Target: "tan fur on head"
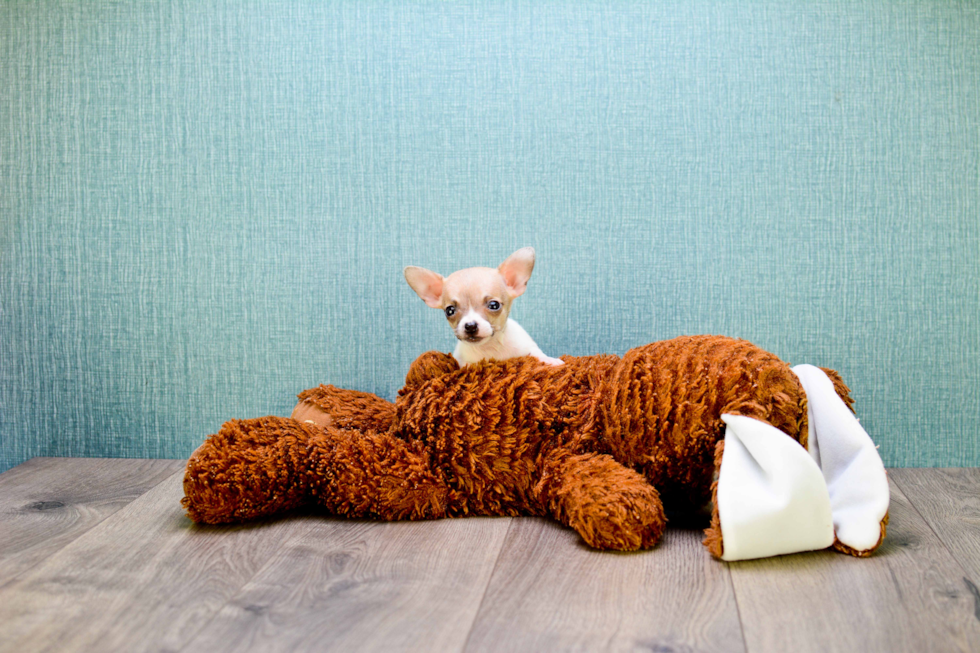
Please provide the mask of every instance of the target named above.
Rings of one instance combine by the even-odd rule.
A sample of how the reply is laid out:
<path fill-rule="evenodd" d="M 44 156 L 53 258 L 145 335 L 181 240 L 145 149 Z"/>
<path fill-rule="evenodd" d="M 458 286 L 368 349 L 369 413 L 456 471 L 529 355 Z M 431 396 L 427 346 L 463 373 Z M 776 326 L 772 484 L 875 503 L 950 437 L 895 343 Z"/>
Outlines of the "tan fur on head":
<path fill-rule="evenodd" d="M 457 339 L 472 342 L 478 342 L 501 332 L 506 325 L 513 299 L 523 294 L 534 267 L 535 253 L 533 248 L 525 247 L 511 254 L 498 268 L 476 267 L 463 269 L 444 277 L 432 271 L 416 266 L 405 267 L 404 274 L 407 282 L 427 305 L 444 311 Z"/>
<path fill-rule="evenodd" d="M 489 332 L 482 328 L 478 333 L 481 338 L 489 336 L 501 330 L 506 323 L 514 296 L 510 292 L 502 276 L 495 269 L 475 267 L 454 272 L 444 281 L 441 308 L 453 307 L 452 315 L 447 314 L 447 318 L 457 338 L 464 340 L 467 336 L 462 323 L 464 317 L 481 318 L 489 325 Z"/>

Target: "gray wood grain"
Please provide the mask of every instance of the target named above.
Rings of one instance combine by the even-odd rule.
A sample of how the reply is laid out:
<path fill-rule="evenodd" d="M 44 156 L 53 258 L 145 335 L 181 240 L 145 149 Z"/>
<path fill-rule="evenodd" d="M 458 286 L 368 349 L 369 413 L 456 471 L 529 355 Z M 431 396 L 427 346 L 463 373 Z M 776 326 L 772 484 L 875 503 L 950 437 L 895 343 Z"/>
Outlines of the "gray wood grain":
<path fill-rule="evenodd" d="M 183 468 L 185 461 L 165 460 L 54 458 L 34 458 L 0 475 L 0 589 L 165 479 Z"/>
<path fill-rule="evenodd" d="M 886 651 L 977 651 L 980 646 L 980 622 L 974 612 L 974 598 L 963 577 L 963 570 L 893 482 L 889 532 L 880 550 L 869 559 L 860 559 L 829 551 L 801 554 L 730 564 L 748 653 L 764 651 Z"/>
<path fill-rule="evenodd" d="M 178 650 L 252 577 L 291 536 L 307 531 L 312 523 L 299 519 L 225 528 L 195 526 L 183 514 L 178 502 L 182 495 L 182 472 L 178 472 L 89 530 L 15 582 L 0 590 L 0 651 L 153 650 Z"/>
<path fill-rule="evenodd" d="M 405 523 L 346 521 L 314 516 L 298 516 L 238 527 L 197 527 L 179 509 L 183 462 L 85 459 L 36 459 L 0 475 L 0 651 L 151 650 L 332 650 L 519 651 L 523 650 L 916 651 L 980 651 L 980 595 L 977 578 L 980 547 L 980 470 L 893 470 L 890 531 L 880 552 L 866 560 L 823 551 L 726 565 L 712 559 L 700 544 L 700 531 L 671 528 L 659 548 L 639 554 L 600 553 L 584 547 L 576 534 L 542 518 L 466 519 Z"/>
<path fill-rule="evenodd" d="M 890 476 L 962 566 L 976 589 L 980 584 L 980 468 L 950 468 L 946 469 L 891 469 Z M 980 617 L 980 590 L 975 589 L 978 619 Z"/>
<path fill-rule="evenodd" d="M 322 650 L 327 651 L 458 651 L 462 648 L 505 538 L 511 519 L 468 518 L 423 522 L 379 523 L 325 520 L 283 548 L 261 573 L 251 580 L 185 650 L 189 652 Z"/>
<path fill-rule="evenodd" d="M 712 559 L 700 542 L 701 531 L 669 529 L 663 542 L 653 550 L 629 554 L 593 551 L 584 545 L 577 534 L 547 520 L 526 518 L 514 521 L 465 650 L 475 651 L 744 651 L 736 607 L 727 566 Z"/>

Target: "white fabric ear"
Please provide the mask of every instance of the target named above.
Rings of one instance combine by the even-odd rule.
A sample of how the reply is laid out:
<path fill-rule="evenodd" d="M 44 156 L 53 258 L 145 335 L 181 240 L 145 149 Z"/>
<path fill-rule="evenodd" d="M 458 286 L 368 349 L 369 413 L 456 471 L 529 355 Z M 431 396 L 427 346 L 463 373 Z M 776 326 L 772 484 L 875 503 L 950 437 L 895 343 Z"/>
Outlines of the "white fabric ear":
<path fill-rule="evenodd" d="M 827 548 L 835 542 L 830 498 L 820 469 L 804 448 L 789 436 L 770 425 L 749 417 L 726 414 L 721 416 L 726 425 L 725 447 L 718 479 L 717 504 L 723 540 L 723 560 L 729 561 L 750 559 Z"/>
<path fill-rule="evenodd" d="M 829 493 L 837 539 L 847 546 L 860 552 L 871 550 L 878 544 L 881 535 L 880 524 L 888 510 L 890 495 L 885 468 L 875 446 L 867 433 L 836 392 L 830 378 L 820 369 L 811 365 L 800 365 L 792 368 L 799 378 L 807 395 L 809 428 L 808 449 L 822 471 Z"/>

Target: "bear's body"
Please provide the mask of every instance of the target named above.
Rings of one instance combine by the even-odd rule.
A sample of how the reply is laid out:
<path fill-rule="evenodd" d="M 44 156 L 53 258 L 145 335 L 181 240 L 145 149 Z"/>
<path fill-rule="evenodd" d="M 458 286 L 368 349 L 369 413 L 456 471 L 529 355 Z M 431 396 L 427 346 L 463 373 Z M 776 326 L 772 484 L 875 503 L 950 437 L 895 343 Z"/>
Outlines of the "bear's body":
<path fill-rule="evenodd" d="M 577 530 L 589 545 L 601 549 L 632 550 L 653 546 L 660 538 L 666 522 L 662 500 L 682 511 L 708 504 L 721 455 L 725 426 L 721 414 L 745 415 L 769 424 L 806 446 L 808 401 L 799 380 L 785 362 L 746 341 L 714 336 L 675 338 L 631 350 L 624 356 L 563 357 L 565 365 L 553 368 L 530 357 L 459 367 L 450 355 L 430 352 L 415 360 L 395 404 L 367 393 L 322 386 L 302 393 L 292 419 L 272 417 L 228 422 L 191 456 L 186 473 L 184 507 L 195 522 L 220 523 L 253 519 L 308 504 L 320 505 L 332 514 L 389 520 L 442 518 L 469 515 L 547 515 Z M 720 556 L 721 536 L 716 513 L 705 543 Z M 839 395 L 849 403 L 846 388 L 834 372 L 827 370 Z"/>

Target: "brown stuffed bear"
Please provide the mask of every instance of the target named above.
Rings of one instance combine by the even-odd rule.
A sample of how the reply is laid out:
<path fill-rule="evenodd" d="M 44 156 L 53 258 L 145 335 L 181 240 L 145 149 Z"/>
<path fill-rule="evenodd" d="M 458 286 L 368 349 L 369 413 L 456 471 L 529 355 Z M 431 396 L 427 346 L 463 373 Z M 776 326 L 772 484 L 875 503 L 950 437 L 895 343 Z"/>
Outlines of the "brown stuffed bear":
<path fill-rule="evenodd" d="M 192 520 L 204 523 L 240 522 L 308 505 L 318 506 L 335 515 L 391 520 L 444 518 L 471 515 L 547 515 L 576 530 L 589 545 L 599 549 L 634 550 L 652 547 L 661 537 L 666 523 L 664 504 L 675 511 L 693 511 L 709 503 L 724 451 L 725 415 L 746 416 L 767 424 L 806 447 L 808 432 L 807 396 L 797 376 L 786 363 L 746 341 L 714 336 L 676 338 L 633 349 L 623 356 L 564 357 L 565 366 L 549 367 L 530 357 L 460 367 L 451 356 L 431 351 L 413 362 L 394 405 L 372 394 L 323 386 L 303 392 L 292 418 L 269 417 L 229 421 L 188 460 L 182 503 Z M 719 558 L 725 549 L 716 505 L 704 544 Z M 835 372 L 825 369 L 837 394 L 850 405 L 848 390 Z M 838 542 L 838 549 L 865 556 L 874 548 L 857 552 Z"/>

